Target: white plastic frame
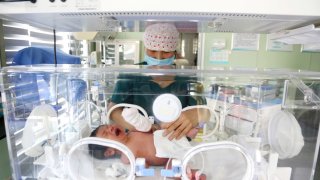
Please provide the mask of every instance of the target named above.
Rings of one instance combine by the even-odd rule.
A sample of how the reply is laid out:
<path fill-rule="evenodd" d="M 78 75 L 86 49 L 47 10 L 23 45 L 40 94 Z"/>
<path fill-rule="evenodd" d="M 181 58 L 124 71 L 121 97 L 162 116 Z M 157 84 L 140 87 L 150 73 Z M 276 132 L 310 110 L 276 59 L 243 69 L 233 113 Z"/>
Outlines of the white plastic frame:
<path fill-rule="evenodd" d="M 241 179 L 246 180 L 252 180 L 254 176 L 254 162 L 248 152 L 246 152 L 245 148 L 238 144 L 231 142 L 225 141 L 221 141 L 219 142 L 207 143 L 198 145 L 190 149 L 185 155 L 182 162 L 182 178 L 183 180 L 187 180 L 188 178 L 187 173 L 186 175 L 187 169 L 187 165 L 190 159 L 195 155 L 204 151 L 219 149 L 226 149 L 226 148 L 235 150 L 239 152 L 245 157 L 247 164 L 247 169 L 245 174 L 243 178 Z"/>
<path fill-rule="evenodd" d="M 81 139 L 75 143 L 69 151 L 68 154 L 68 158 L 67 162 L 68 172 L 71 178 L 72 179 L 76 180 L 78 179 L 76 175 L 70 170 L 71 164 L 72 166 L 71 158 L 69 158 L 76 149 L 80 146 L 88 144 L 95 144 L 115 148 L 119 150 L 125 154 L 128 158 L 130 162 L 130 166 L 131 170 L 127 178 L 127 180 L 133 180 L 135 177 L 135 158 L 132 152 L 124 145 L 118 142 L 112 140 L 95 137 L 89 137 Z"/>

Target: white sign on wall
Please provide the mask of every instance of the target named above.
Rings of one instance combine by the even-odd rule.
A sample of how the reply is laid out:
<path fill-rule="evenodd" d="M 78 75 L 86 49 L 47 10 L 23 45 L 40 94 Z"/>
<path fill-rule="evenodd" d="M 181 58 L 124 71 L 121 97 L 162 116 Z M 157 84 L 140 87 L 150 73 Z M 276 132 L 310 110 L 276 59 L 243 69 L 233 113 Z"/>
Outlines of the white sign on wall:
<path fill-rule="evenodd" d="M 210 52 L 210 57 L 209 62 L 213 64 L 225 64 L 229 63 L 229 55 L 230 51 L 229 50 L 225 50 L 226 46 L 226 39 L 222 38 L 216 38 L 212 40 L 212 44 Z"/>
<path fill-rule="evenodd" d="M 210 58 L 209 62 L 213 64 L 225 64 L 229 63 L 229 55 L 230 51 L 228 50 L 224 50 L 212 48 L 210 54 Z"/>
<path fill-rule="evenodd" d="M 232 50 L 236 50 L 253 51 L 257 51 L 259 48 L 259 42 L 260 36 L 259 34 L 247 33 L 233 33 L 232 36 L 232 47 L 231 45 Z"/>
<path fill-rule="evenodd" d="M 271 40 L 269 37 L 269 34 L 267 37 L 267 51 L 293 51 L 293 45 L 284 43 L 285 42 L 280 42 L 275 40 Z"/>
<path fill-rule="evenodd" d="M 306 44 L 302 45 L 301 51 L 304 52 L 320 52 L 320 43 L 314 43 L 312 44 Z"/>

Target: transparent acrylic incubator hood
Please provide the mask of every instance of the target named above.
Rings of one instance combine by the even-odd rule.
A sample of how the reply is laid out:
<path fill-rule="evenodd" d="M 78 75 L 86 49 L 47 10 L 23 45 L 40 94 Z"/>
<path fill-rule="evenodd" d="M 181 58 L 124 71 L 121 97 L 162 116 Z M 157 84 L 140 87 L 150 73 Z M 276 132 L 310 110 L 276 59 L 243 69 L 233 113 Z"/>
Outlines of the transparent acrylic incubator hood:
<path fill-rule="evenodd" d="M 273 179 L 289 180 L 313 179 L 318 152 L 320 73 L 312 72 L 300 72 L 276 70 L 242 70 L 238 69 L 212 70 L 201 70 L 194 68 L 185 68 L 146 66 L 97 67 L 63 65 L 58 67 L 44 65 L 30 67 L 24 66 L 4 67 L 1 72 L 1 91 L 4 110 L 7 139 L 13 179 L 159 179 L 175 177 L 185 179 Z M 168 162 L 164 166 L 147 165 L 148 159 L 144 157 L 136 157 L 134 152 L 124 144 L 115 140 L 98 137 L 89 137 L 92 131 L 101 125 L 109 127 L 114 123 L 111 113 L 116 108 L 108 106 L 116 97 L 120 97 L 121 103 L 116 103 L 117 108 L 137 108 L 126 115 L 132 117 L 132 123 L 151 134 L 154 138 L 157 155 L 169 152 Z M 208 119 L 199 119 L 195 126 L 196 134 L 183 142 L 174 140 L 170 141 L 165 137 L 154 134 L 149 130 L 152 124 L 162 124 L 161 119 L 169 123 L 188 110 L 204 111 L 208 113 Z M 119 153 L 110 159 L 105 157 L 106 149 L 115 150 Z M 144 108 L 141 101 L 147 100 L 152 103 Z M 99 155 L 94 152 L 93 147 L 103 149 Z M 193 105 L 187 105 L 186 100 L 193 101 Z M 171 144 L 175 152 L 170 151 Z M 132 132 L 125 131 L 126 135 Z"/>

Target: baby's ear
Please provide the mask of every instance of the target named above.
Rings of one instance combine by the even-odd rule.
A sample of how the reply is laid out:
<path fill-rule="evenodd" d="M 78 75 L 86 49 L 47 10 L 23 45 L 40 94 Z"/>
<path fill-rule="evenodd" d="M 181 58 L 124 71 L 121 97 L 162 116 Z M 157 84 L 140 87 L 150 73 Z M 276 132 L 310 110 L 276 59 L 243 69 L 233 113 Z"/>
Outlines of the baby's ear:
<path fill-rule="evenodd" d="M 113 148 L 107 148 L 104 153 L 104 156 L 107 157 L 111 157 L 115 155 L 115 151 L 117 151 Z"/>

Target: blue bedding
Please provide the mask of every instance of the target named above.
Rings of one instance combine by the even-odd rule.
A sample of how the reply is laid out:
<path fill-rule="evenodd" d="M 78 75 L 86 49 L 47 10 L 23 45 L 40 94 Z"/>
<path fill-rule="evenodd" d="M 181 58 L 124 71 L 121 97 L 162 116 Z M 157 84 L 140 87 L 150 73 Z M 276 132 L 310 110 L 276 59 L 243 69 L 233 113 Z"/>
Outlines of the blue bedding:
<path fill-rule="evenodd" d="M 19 51 L 15 54 L 13 58 L 12 65 L 23 65 L 42 64 L 54 64 L 54 48 L 50 47 L 28 47 Z M 58 49 L 56 50 L 57 60 L 57 64 L 80 64 L 81 62 L 80 57 L 76 56 L 70 55 Z"/>

